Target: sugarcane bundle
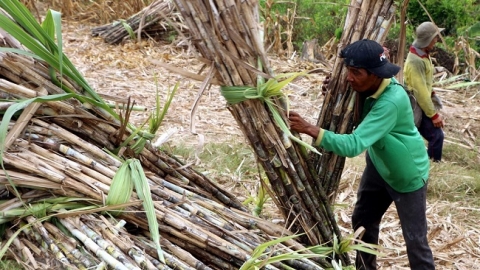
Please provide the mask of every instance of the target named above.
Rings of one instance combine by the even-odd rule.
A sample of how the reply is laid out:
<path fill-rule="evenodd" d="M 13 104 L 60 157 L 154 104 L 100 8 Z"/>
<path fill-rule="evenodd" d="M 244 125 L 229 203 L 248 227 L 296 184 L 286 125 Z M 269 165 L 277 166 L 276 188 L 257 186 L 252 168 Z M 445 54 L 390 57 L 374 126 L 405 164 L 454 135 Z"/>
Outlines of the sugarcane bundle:
<path fill-rule="evenodd" d="M 395 18 L 395 13 L 396 7 L 393 0 L 384 1 L 382 0 L 352 0 L 350 5 L 343 30 L 342 36 L 338 44 L 339 49 L 355 41 L 366 38 L 371 39 L 383 44 L 391 25 Z M 328 88 L 317 123 L 319 127 L 339 133 L 350 133 L 354 125 L 354 104 L 357 96 L 353 90 L 347 85 L 346 78 L 346 69 L 343 63 L 343 59 L 337 57 L 331 74 L 331 79 Z M 327 152 L 319 149 L 323 155 L 311 155 L 315 165 L 315 169 L 318 173 L 319 177 L 318 185 L 322 185 L 333 203 L 335 197 L 340 181 L 341 175 L 345 162 L 345 157 L 341 157 L 331 152 Z"/>
<path fill-rule="evenodd" d="M 112 23 L 92 28 L 92 36 L 101 36 L 107 43 L 114 44 L 118 44 L 127 38 L 134 39 L 136 37 L 140 42 L 142 35 L 153 36 L 159 35 L 161 33 L 167 33 L 175 29 L 181 31 L 185 28 L 178 13 L 174 10 L 174 6 L 171 0 L 156 0 L 146 7 L 126 20 L 120 20 Z"/>
<path fill-rule="evenodd" d="M 313 245 L 324 243 L 332 244 L 333 236 L 342 238 L 323 187 L 315 183 L 316 173 L 308 163 L 305 146 L 291 141 L 300 141 L 290 133 L 285 121 L 287 102 L 280 89 L 297 76 L 306 74 L 273 75 L 265 52 L 259 19 L 258 1 L 192 1 L 174 0 L 189 30 L 191 38 L 205 63 L 210 66 L 208 73 L 204 75 L 204 88 L 211 83 L 220 84 L 222 93 L 229 105 L 228 107 L 253 149 L 269 180 L 272 194 L 276 195 L 275 201 L 287 221 L 287 226 L 293 226 L 293 229 L 305 232 L 307 236 L 306 242 Z M 337 254 L 340 260 L 347 266 L 349 260 L 346 254 Z M 170 68 L 166 65 L 162 64 L 163 67 Z"/>

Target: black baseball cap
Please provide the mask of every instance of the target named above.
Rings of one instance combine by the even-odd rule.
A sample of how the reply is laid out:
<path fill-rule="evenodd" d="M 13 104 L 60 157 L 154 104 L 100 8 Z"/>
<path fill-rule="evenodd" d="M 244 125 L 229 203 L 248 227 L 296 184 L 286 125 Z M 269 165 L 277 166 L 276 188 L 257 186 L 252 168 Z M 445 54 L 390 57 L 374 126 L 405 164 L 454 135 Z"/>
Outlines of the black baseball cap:
<path fill-rule="evenodd" d="M 389 62 L 385 54 L 384 49 L 380 44 L 372 40 L 364 39 L 352 43 L 343 49 L 341 50 L 340 57 L 345 59 L 344 60 L 345 65 L 357 68 L 363 68 L 381 78 L 390 78 L 396 75 L 400 71 L 400 67 Z"/>

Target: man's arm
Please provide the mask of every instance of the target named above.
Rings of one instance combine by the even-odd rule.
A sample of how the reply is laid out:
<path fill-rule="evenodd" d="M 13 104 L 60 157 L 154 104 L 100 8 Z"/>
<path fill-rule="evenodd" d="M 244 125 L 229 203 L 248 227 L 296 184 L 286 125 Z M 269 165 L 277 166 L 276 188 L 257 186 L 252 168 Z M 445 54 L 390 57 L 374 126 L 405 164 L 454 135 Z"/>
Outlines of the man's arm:
<path fill-rule="evenodd" d="M 408 88 L 413 91 L 415 97 L 420 107 L 427 117 L 431 119 L 434 126 L 440 128 L 444 126 L 444 124 L 442 116 L 436 112 L 431 96 L 432 94 L 427 85 L 426 73 L 426 69 L 425 62 L 421 60 L 417 61 L 410 59 L 409 64 L 405 71 L 405 79 L 407 83 Z"/>

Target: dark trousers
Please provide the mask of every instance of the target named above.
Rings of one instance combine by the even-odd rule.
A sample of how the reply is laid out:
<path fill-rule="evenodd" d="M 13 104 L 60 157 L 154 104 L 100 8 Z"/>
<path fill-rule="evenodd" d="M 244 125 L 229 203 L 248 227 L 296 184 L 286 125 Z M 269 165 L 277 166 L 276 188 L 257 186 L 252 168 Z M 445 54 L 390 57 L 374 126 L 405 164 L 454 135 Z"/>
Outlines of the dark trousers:
<path fill-rule="evenodd" d="M 435 269 L 432 252 L 427 241 L 426 200 L 427 185 L 417 191 L 405 193 L 399 193 L 392 189 L 381 177 L 367 154 L 366 159 L 367 164 L 363 173 L 357 196 L 357 200 L 352 217 L 352 223 L 354 230 L 362 226 L 365 228 L 365 232 L 361 240 L 367 243 L 378 244 L 379 236 L 379 228 L 382 217 L 392 202 L 395 203 L 407 249 L 407 253 L 411 269 L 426 270 Z M 376 260 L 376 256 L 361 252 L 357 252 L 356 261 L 356 268 L 366 270 L 377 269 Z"/>
<path fill-rule="evenodd" d="M 441 161 L 444 137 L 444 134 L 442 128 L 438 128 L 434 126 L 432 120 L 422 112 L 422 118 L 420 126 L 418 129 L 420 133 L 428 142 L 428 150 L 427 150 L 429 157 L 435 161 Z"/>

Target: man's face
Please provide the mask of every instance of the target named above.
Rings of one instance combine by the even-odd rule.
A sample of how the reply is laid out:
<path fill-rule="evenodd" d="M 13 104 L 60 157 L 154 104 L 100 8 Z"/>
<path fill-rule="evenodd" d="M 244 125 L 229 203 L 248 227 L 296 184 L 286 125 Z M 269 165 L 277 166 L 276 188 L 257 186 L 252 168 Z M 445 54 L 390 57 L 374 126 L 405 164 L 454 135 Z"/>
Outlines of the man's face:
<path fill-rule="evenodd" d="M 350 84 L 353 90 L 360 93 L 368 91 L 376 90 L 378 89 L 375 89 L 378 77 L 371 73 L 368 73 L 366 69 L 347 66 L 347 80 Z"/>
<path fill-rule="evenodd" d="M 435 36 L 429 44 L 425 49 L 427 52 L 432 51 L 435 46 L 435 45 L 438 41 L 439 40 L 438 36 Z"/>

